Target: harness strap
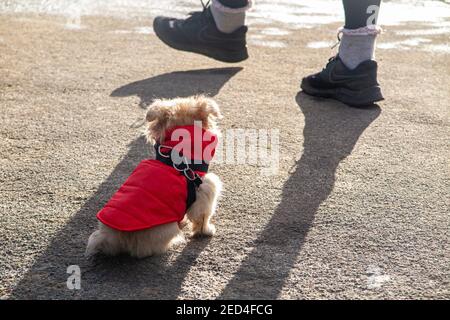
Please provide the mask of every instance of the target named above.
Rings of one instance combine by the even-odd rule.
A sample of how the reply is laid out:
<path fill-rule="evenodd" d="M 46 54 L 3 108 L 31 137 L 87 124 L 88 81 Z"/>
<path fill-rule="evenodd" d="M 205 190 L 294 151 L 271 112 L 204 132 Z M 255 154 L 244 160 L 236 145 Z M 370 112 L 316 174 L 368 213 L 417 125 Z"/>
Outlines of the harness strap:
<path fill-rule="evenodd" d="M 171 156 L 171 151 L 167 154 L 162 152 L 160 148 L 166 148 L 173 149 L 170 147 L 164 146 L 159 143 L 155 143 L 154 147 L 156 152 L 156 160 L 161 162 L 174 168 L 185 176 L 187 183 L 187 192 L 186 209 L 189 209 L 191 205 L 195 202 L 196 198 L 196 193 L 197 189 L 203 182 L 200 176 L 195 172 L 201 172 L 208 173 L 209 164 L 203 161 L 200 163 L 189 163 L 186 157 L 179 153 L 179 158 L 184 160 L 179 164 L 174 163 Z"/>

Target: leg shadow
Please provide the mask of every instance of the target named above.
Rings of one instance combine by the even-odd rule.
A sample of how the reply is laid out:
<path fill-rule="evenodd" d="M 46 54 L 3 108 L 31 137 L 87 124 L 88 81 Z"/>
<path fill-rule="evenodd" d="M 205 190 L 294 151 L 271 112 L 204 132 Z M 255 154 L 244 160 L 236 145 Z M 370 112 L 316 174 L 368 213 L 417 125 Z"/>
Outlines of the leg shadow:
<path fill-rule="evenodd" d="M 196 94 L 206 94 L 210 96 L 215 96 L 227 81 L 237 73 L 242 70 L 242 67 L 230 67 L 228 68 L 218 68 L 195 70 L 173 72 L 142 80 L 131 83 L 116 89 L 111 94 L 112 97 L 126 97 L 135 95 L 140 97 L 140 107 L 145 108 L 156 98 L 166 98 L 187 97 Z"/>
<path fill-rule="evenodd" d="M 308 231 L 321 204 L 332 192 L 335 180 L 335 173 L 339 163 L 351 153 L 358 139 L 364 131 L 379 115 L 381 111 L 377 105 L 363 110 L 350 108 L 330 100 L 318 100 L 308 96 L 300 92 L 295 99 L 305 116 L 304 139 L 304 151 L 293 172 L 283 187 L 282 199 L 270 221 L 255 242 L 255 246 L 251 253 L 246 257 L 237 271 L 218 299 L 276 299 L 279 295 L 291 269 L 294 265 L 305 241 Z"/>
<path fill-rule="evenodd" d="M 83 256 L 88 237 L 95 229 L 97 225 L 96 214 L 122 184 L 141 160 L 148 157 L 152 150 L 143 137 L 139 137 L 130 143 L 128 152 L 110 175 L 67 224 L 54 237 L 45 252 L 38 256 L 34 264 L 10 294 L 12 299 L 174 299 L 178 297 L 185 277 L 201 252 L 208 245 L 209 239 L 196 239 L 188 242 L 178 255 L 175 249 L 165 255 L 139 260 L 124 256 L 111 258 L 100 256 L 90 260 Z M 161 97 L 168 98 L 205 93 L 216 95 L 227 81 L 242 68 L 222 68 L 169 73 L 126 85 L 113 91 L 111 96 L 118 97 L 137 95 L 141 98 L 141 106 L 147 105 L 152 99 Z M 68 265 L 79 265 L 81 272 L 81 290 L 68 290 L 66 283 L 69 276 L 66 272 Z"/>

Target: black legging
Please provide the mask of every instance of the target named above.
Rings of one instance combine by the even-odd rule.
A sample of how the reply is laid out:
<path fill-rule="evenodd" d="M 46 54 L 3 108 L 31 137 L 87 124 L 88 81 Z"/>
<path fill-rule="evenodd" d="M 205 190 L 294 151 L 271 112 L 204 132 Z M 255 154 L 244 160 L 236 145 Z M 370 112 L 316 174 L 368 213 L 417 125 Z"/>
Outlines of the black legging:
<path fill-rule="evenodd" d="M 367 12 L 367 9 L 372 5 L 380 6 L 381 0 L 343 0 L 343 3 L 345 15 L 345 28 L 350 29 L 357 29 L 366 26 L 369 18 L 373 15 L 373 12 Z M 225 6 L 231 8 L 241 8 L 247 6 L 249 0 L 218 0 Z M 375 20 L 370 22 L 376 24 L 376 16 Z"/>
<path fill-rule="evenodd" d="M 350 29 L 356 29 L 367 26 L 368 22 L 369 23 L 377 24 L 377 17 L 372 21 L 367 21 L 375 12 L 367 12 L 369 7 L 373 5 L 380 6 L 381 0 L 343 0 L 343 3 L 345 15 L 345 28 Z"/>

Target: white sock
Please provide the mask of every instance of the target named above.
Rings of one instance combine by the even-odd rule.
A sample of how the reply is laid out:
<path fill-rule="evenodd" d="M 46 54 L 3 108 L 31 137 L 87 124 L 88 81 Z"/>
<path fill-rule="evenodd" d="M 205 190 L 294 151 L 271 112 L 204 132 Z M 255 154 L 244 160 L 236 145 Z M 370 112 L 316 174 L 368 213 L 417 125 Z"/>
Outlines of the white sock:
<path fill-rule="evenodd" d="M 245 24 L 245 13 L 251 6 L 251 0 L 246 7 L 240 8 L 229 8 L 224 6 L 217 0 L 212 0 L 212 3 L 210 7 L 213 17 L 217 27 L 221 32 L 226 33 L 232 33 Z"/>
<path fill-rule="evenodd" d="M 377 35 L 381 32 L 381 28 L 376 26 L 369 26 L 353 30 L 341 28 L 338 32 L 342 34 L 339 47 L 339 56 L 343 63 L 350 69 L 355 69 L 361 62 L 368 60 L 375 60 L 375 44 Z"/>

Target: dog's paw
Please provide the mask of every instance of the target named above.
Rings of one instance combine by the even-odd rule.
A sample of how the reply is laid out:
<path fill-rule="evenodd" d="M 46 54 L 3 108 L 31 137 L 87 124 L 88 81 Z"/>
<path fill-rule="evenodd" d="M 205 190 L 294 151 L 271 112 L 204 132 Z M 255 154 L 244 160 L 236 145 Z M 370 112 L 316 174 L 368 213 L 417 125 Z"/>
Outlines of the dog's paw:
<path fill-rule="evenodd" d="M 93 233 L 89 237 L 87 246 L 84 254 L 86 258 L 90 258 L 99 253 L 100 251 L 99 247 L 100 247 L 102 236 L 101 238 L 101 234 L 99 230 L 98 230 Z"/>
<path fill-rule="evenodd" d="M 178 222 L 178 226 L 180 230 L 181 228 L 181 230 L 188 226 L 190 222 L 186 216 L 185 216 L 182 221 Z"/>
<path fill-rule="evenodd" d="M 84 254 L 85 258 L 89 259 L 90 258 L 91 258 L 98 254 L 99 252 L 96 248 L 88 247 L 87 247 Z"/>
<path fill-rule="evenodd" d="M 214 225 L 209 223 L 209 224 L 204 225 L 202 234 L 206 236 L 212 236 L 214 235 L 216 231 L 216 227 Z"/>

